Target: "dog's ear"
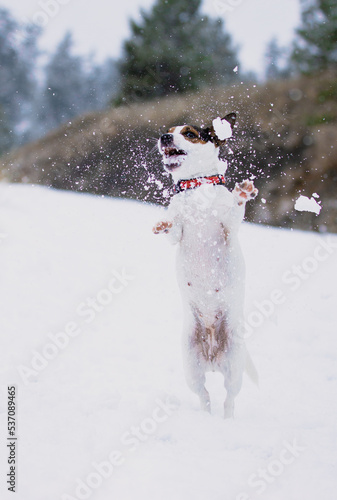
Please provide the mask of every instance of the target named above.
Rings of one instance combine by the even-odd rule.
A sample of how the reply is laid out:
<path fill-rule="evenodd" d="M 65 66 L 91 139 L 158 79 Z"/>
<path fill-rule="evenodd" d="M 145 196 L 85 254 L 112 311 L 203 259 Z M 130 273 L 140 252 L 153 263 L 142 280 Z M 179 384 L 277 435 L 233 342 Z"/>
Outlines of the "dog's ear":
<path fill-rule="evenodd" d="M 226 143 L 227 138 L 231 137 L 233 129 L 236 119 L 236 113 L 229 113 L 223 118 L 219 118 L 214 119 L 212 125 L 209 129 L 210 140 L 218 147 Z M 227 127 L 229 122 L 230 127 L 231 128 Z M 228 122 L 227 124 L 224 122 Z"/>
<path fill-rule="evenodd" d="M 225 120 L 230 123 L 232 129 L 232 131 L 236 121 L 236 113 L 233 112 L 228 114 L 221 120 Z"/>

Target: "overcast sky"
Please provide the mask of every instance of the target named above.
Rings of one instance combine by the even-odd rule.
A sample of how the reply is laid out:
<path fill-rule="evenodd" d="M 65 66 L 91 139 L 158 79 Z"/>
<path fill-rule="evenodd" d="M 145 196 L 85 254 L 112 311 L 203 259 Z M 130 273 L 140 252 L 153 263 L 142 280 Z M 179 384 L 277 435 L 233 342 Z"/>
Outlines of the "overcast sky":
<path fill-rule="evenodd" d="M 139 8 L 148 10 L 156 0 L 0 0 L 0 6 L 9 8 L 16 19 L 25 21 L 33 20 L 44 25 L 44 34 L 41 40 L 43 49 L 52 52 L 63 36 L 66 30 L 70 30 L 74 34 L 75 48 L 76 52 L 82 54 L 95 53 L 99 61 L 109 56 L 116 57 L 120 55 L 122 41 L 129 36 L 128 19 L 139 19 Z M 293 38 L 294 30 L 300 23 L 300 0 L 203 0 L 203 11 L 211 16 L 223 18 L 235 44 L 240 47 L 240 58 L 243 70 L 252 70 L 261 74 L 263 66 L 265 47 L 269 40 L 274 36 L 278 39 L 281 45 L 288 45 Z"/>

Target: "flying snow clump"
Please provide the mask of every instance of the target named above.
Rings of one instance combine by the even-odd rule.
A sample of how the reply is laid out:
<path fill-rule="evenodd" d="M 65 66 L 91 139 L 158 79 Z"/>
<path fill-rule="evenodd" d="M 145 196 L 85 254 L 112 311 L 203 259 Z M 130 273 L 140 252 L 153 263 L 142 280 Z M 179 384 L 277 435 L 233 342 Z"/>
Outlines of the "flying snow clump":
<path fill-rule="evenodd" d="M 230 123 L 226 120 L 219 117 L 215 119 L 212 122 L 214 130 L 219 140 L 224 140 L 231 137 L 232 135 L 232 131 Z"/>
<path fill-rule="evenodd" d="M 314 195 L 316 199 L 317 197 L 316 193 L 309 199 L 308 197 L 302 195 L 296 200 L 295 205 L 295 209 L 298 211 L 306 211 L 316 213 L 317 216 L 320 213 L 321 207 L 314 198 Z"/>

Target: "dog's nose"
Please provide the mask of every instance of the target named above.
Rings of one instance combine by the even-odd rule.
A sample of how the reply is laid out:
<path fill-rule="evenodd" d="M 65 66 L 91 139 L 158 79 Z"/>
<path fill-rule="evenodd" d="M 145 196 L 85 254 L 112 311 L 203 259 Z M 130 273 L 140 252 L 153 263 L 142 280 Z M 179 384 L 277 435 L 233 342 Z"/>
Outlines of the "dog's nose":
<path fill-rule="evenodd" d="M 173 135 L 168 133 L 161 135 L 161 145 L 165 147 L 166 146 L 170 146 L 173 142 Z"/>

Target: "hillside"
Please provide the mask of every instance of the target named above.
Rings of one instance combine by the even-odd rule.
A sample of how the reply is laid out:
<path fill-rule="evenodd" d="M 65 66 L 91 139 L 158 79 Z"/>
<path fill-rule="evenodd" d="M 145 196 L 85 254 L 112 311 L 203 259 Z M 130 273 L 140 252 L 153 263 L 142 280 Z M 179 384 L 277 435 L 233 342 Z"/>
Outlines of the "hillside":
<path fill-rule="evenodd" d="M 42 184 L 58 188 L 120 197 L 133 198 L 167 205 L 171 180 L 162 170 L 160 159 L 155 147 L 158 136 L 170 126 L 183 123 L 208 124 L 212 118 L 233 111 L 239 113 L 235 137 L 221 154 L 229 159 L 228 185 L 254 174 L 263 201 L 248 209 L 247 220 L 285 227 L 337 232 L 337 204 L 335 195 L 337 183 L 337 75 L 331 73 L 315 77 L 302 77 L 296 80 L 271 82 L 261 85 L 238 84 L 232 87 L 209 89 L 194 95 L 169 97 L 159 101 L 141 103 L 84 116 L 62 127 L 38 141 L 1 158 L 3 178 L 13 182 Z M 319 215 L 294 211 L 294 203 L 300 193 L 310 197 L 314 193 L 318 193 L 323 208 Z"/>
<path fill-rule="evenodd" d="M 7 491 L 7 387 L 15 384 L 17 408 L 17 483 L 16 500 L 69 500 L 91 498 L 97 500 L 249 500 L 333 500 L 336 489 L 336 386 L 337 382 L 335 309 L 337 298 L 335 278 L 337 271 L 337 236 L 275 229 L 244 223 L 240 229 L 240 240 L 246 263 L 246 321 L 255 327 L 247 332 L 247 345 L 259 373 L 259 390 L 245 375 L 242 389 L 236 400 L 236 417 L 225 422 L 222 415 L 225 392 L 221 375 L 209 373 L 206 381 L 213 400 L 212 415 L 200 411 L 198 399 L 185 384 L 181 352 L 182 306 L 174 269 L 175 248 L 163 237 L 153 235 L 150 228 L 161 217 L 163 209 L 134 202 L 70 193 L 39 187 L 0 184 L 1 214 L 0 230 L 2 267 L 0 297 L 1 302 L 0 377 L 2 392 L 0 407 L 0 469 L 1 473 L 0 496 L 2 500 L 11 500 L 14 493 Z M 266 305 L 277 291 L 278 301 L 271 307 Z M 300 265 L 306 277 L 300 280 L 296 271 Z"/>

